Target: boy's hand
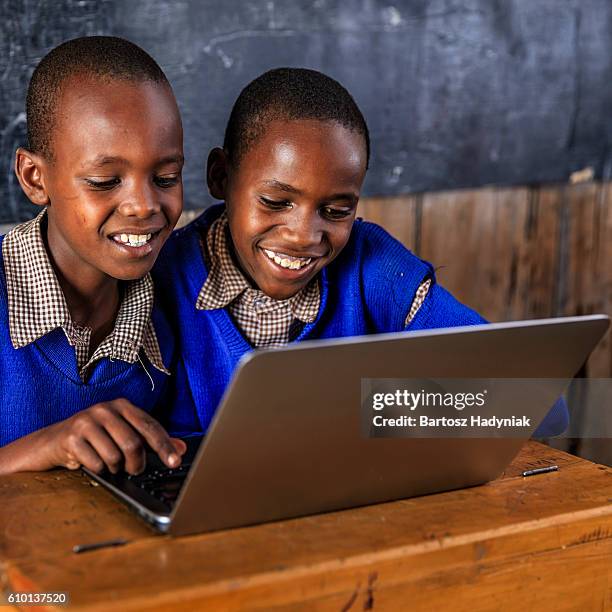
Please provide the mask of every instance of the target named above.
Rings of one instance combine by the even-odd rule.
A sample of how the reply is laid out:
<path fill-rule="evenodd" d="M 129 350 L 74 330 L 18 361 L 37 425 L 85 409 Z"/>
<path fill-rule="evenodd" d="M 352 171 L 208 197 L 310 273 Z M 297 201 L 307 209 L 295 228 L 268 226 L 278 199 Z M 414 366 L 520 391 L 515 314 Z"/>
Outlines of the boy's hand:
<path fill-rule="evenodd" d="M 92 406 L 67 419 L 35 432 L 0 449 L 0 474 L 21 471 L 39 471 L 61 466 L 71 469 L 76 469 L 83 466 L 97 473 L 107 467 L 113 474 L 122 469 L 129 473 L 136 474 L 142 472 L 145 467 L 145 443 L 151 447 L 168 467 L 177 467 L 186 449 L 185 443 L 181 440 L 170 437 L 158 422 L 145 412 L 123 398 Z"/>

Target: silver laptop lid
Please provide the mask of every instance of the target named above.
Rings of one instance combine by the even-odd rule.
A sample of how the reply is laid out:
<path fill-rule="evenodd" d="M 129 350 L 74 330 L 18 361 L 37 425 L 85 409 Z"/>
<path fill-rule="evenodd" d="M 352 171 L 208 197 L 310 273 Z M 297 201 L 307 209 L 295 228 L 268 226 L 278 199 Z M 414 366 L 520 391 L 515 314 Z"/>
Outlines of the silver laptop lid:
<path fill-rule="evenodd" d="M 252 352 L 240 363 L 207 434 L 172 513 L 169 532 L 177 535 L 257 523 L 474 485 L 496 478 L 512 459 L 530 433 L 523 438 L 489 439 L 374 439 L 364 436 L 360 424 L 361 378 L 372 378 L 572 378 L 608 327 L 608 316 L 589 316 L 494 324 L 299 343 L 282 349 Z M 535 429 L 556 399 L 553 394 L 547 402 L 526 402 L 521 411 L 533 416 Z"/>

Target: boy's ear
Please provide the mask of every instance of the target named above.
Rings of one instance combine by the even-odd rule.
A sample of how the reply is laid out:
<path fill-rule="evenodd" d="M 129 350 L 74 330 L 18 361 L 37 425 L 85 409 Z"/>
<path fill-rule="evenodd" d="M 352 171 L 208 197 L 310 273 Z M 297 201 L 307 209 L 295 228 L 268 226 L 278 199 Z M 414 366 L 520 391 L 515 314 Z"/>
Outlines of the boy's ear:
<path fill-rule="evenodd" d="M 229 161 L 228 156 L 225 150 L 216 146 L 211 151 L 208 157 L 207 168 L 207 182 L 210 194 L 214 198 L 220 200 L 225 200 L 227 186 Z"/>
<path fill-rule="evenodd" d="M 19 146 L 16 152 L 15 157 L 15 173 L 22 189 L 31 202 L 37 205 L 44 206 L 49 203 L 49 197 L 44 184 L 43 173 L 44 161 L 41 156 Z"/>

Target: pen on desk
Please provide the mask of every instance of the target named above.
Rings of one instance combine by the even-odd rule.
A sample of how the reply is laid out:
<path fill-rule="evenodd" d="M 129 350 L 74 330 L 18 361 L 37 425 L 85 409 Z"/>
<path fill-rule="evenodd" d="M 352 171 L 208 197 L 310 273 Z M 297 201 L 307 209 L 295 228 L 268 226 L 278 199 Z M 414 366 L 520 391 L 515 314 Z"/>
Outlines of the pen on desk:
<path fill-rule="evenodd" d="M 550 466 L 529 470 L 521 472 L 523 477 L 524 477 L 551 472 L 558 471 L 559 467 L 556 465 L 552 465 Z"/>
<path fill-rule="evenodd" d="M 124 545 L 128 543 L 128 540 L 121 538 L 111 540 L 94 543 L 85 544 L 81 544 L 73 546 L 73 552 L 77 554 L 90 551 L 97 550 L 108 547 L 115 547 Z"/>

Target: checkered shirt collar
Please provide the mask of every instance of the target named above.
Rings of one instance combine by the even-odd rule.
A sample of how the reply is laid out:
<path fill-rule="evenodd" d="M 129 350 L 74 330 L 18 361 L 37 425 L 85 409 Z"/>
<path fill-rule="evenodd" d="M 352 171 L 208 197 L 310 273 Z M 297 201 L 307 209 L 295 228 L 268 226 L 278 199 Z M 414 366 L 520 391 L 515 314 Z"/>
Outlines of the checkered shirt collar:
<path fill-rule="evenodd" d="M 244 297 L 244 304 L 249 304 L 256 299 L 255 293 L 262 300 L 268 304 L 270 310 L 277 308 L 280 304 L 289 304 L 295 318 L 305 323 L 313 322 L 318 314 L 320 303 L 320 292 L 318 283 L 315 278 L 304 288 L 286 301 L 275 300 L 259 290 L 253 289 L 233 260 L 230 250 L 228 220 L 225 212 L 211 224 L 206 236 L 205 253 L 210 269 L 208 276 L 199 293 L 196 303 L 196 308 L 203 310 L 209 310 L 225 308 L 237 299 Z"/>
<path fill-rule="evenodd" d="M 96 361 L 105 357 L 115 358 L 132 363 L 136 361 L 141 346 L 152 365 L 162 372 L 170 374 L 163 363 L 157 338 L 151 318 L 154 297 L 153 282 L 149 274 L 143 278 L 128 283 L 112 333 L 100 344 L 90 359 L 87 359 L 90 331 L 73 323 L 66 301 L 45 249 L 41 227 L 46 215 L 46 208 L 35 218 L 12 229 L 4 238 L 2 246 L 7 288 L 10 338 L 15 349 L 24 347 L 57 328 L 63 328 L 70 344 L 74 346 L 81 375 Z"/>

